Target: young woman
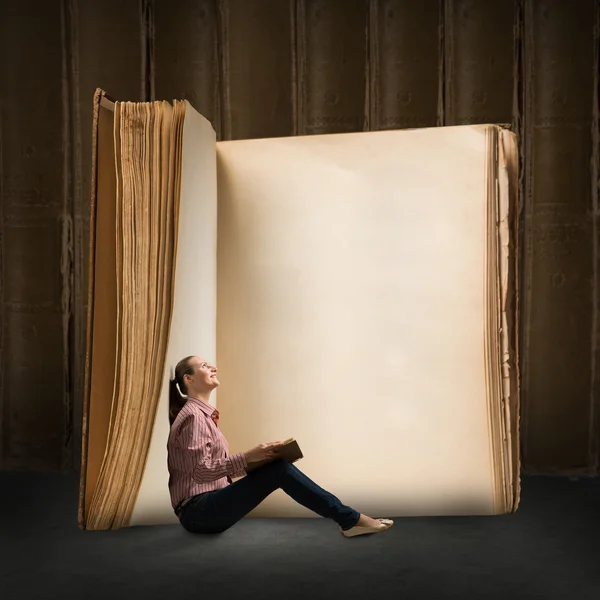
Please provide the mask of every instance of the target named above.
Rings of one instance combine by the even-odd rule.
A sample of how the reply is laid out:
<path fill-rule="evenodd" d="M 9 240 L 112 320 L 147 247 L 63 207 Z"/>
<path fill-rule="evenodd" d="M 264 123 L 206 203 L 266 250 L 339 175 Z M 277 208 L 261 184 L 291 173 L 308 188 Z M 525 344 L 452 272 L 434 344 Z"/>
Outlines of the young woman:
<path fill-rule="evenodd" d="M 297 502 L 323 517 L 333 519 L 346 537 L 382 532 L 390 528 L 394 522 L 388 519 L 373 519 L 341 503 L 339 499 L 316 484 L 291 463 L 277 458 L 277 452 L 282 442 L 261 444 L 247 451 L 232 455 L 228 455 L 228 443 L 218 427 L 218 411 L 208 404 L 211 392 L 219 385 L 216 368 L 198 356 L 191 356 L 179 361 L 170 388 L 171 424 L 168 446 L 169 489 L 174 510 L 184 528 L 192 533 L 219 533 L 228 529 L 247 514 L 276 489 L 281 489 Z M 247 466 L 265 459 L 273 459 L 268 463 L 245 474 Z M 246 476 L 232 483 L 232 477 Z"/>

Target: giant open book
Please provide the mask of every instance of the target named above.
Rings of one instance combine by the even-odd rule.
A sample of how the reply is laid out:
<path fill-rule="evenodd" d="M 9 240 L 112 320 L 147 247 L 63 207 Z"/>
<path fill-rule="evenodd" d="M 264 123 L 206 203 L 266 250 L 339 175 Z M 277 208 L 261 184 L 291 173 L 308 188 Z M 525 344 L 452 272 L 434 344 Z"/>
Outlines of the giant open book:
<path fill-rule="evenodd" d="M 300 442 L 304 457 L 298 465 L 313 480 L 361 512 L 375 516 L 490 515 L 515 511 L 519 501 L 519 396 L 517 362 L 517 149 L 514 133 L 496 124 L 217 142 L 213 126 L 186 101 L 141 103 L 113 102 L 100 90 L 95 94 L 88 331 L 79 522 L 87 530 L 177 522 L 169 498 L 166 444 L 169 430 L 168 382 L 179 359 L 195 353 L 218 365 L 221 385 L 213 397 L 231 453 L 247 450 L 259 443 L 292 437 Z M 248 516 L 316 517 L 278 489 Z"/>

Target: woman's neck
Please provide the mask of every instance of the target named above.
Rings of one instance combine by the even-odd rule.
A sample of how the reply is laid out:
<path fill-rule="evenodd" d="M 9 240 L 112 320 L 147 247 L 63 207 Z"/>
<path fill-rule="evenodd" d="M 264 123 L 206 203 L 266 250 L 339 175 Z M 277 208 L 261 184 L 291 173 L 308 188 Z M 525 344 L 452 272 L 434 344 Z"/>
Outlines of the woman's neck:
<path fill-rule="evenodd" d="M 209 400 L 210 398 L 211 391 L 205 392 L 198 392 L 190 391 L 189 394 L 190 397 L 198 399 L 206 403 L 206 404 L 210 404 Z"/>

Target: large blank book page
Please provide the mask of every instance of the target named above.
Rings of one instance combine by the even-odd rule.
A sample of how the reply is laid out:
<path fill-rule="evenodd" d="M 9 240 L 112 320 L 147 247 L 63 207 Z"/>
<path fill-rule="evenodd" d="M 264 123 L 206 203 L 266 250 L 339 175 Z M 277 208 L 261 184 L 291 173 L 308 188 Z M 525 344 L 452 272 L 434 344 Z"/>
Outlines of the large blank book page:
<path fill-rule="evenodd" d="M 217 357 L 221 383 L 219 390 L 220 426 L 228 439 L 231 453 L 248 449 L 258 443 L 295 437 L 305 456 L 295 465 L 314 481 L 360 512 L 381 516 L 465 514 L 493 514 L 494 487 L 484 362 L 486 210 L 486 141 L 484 128 L 475 126 L 225 142 L 218 143 Z M 267 498 L 250 516 L 316 517 L 278 490 Z"/>

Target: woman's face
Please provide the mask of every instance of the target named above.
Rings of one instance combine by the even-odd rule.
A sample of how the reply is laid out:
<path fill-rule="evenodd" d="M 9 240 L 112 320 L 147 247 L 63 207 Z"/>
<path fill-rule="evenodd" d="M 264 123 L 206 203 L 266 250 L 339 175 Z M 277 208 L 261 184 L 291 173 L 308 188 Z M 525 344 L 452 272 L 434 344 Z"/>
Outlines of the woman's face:
<path fill-rule="evenodd" d="M 190 361 L 190 365 L 195 369 L 193 375 L 185 375 L 184 378 L 187 385 L 189 394 L 198 393 L 205 393 L 211 391 L 217 387 L 220 383 L 217 377 L 217 368 L 213 366 L 201 357 L 195 357 Z"/>

